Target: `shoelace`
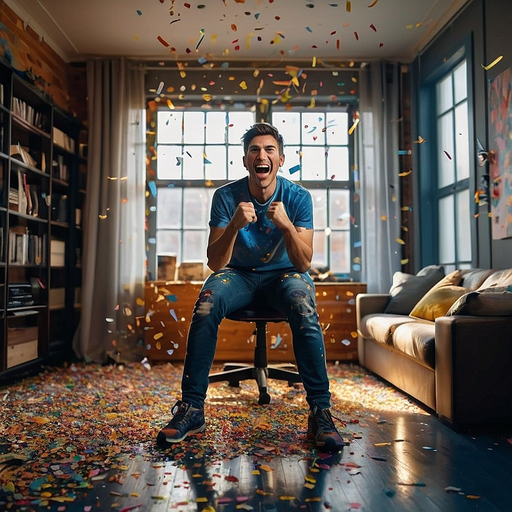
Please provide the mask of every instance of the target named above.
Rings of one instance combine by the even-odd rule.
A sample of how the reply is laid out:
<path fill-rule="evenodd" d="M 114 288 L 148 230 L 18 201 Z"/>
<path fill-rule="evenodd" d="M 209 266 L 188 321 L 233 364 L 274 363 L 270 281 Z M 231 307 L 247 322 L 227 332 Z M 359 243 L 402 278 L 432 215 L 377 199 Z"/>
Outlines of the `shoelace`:
<path fill-rule="evenodd" d="M 171 412 L 173 415 L 173 420 L 180 423 L 183 422 L 189 409 L 189 406 L 183 402 L 179 401 L 172 409 Z"/>
<path fill-rule="evenodd" d="M 322 411 L 316 415 L 317 424 L 322 431 L 335 431 L 336 429 L 330 411 L 326 410 Z"/>

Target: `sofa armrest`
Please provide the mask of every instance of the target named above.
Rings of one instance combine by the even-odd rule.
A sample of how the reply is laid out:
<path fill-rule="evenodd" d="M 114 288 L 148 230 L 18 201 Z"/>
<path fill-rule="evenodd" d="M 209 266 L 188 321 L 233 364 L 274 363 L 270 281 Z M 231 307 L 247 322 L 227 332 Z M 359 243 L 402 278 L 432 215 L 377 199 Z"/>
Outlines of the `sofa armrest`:
<path fill-rule="evenodd" d="M 359 319 L 360 319 L 369 314 L 378 313 L 383 313 L 388 303 L 390 298 L 389 294 L 365 293 L 356 295 L 356 312 L 359 328 Z"/>
<path fill-rule="evenodd" d="M 436 410 L 440 419 L 447 422 L 456 428 L 463 428 L 472 425 L 512 421 L 512 373 L 509 368 L 512 357 L 512 317 L 486 317 L 456 315 L 440 317 L 435 320 L 435 368 L 436 390 Z"/>
<path fill-rule="evenodd" d="M 361 365 L 365 366 L 365 342 L 360 330 L 361 320 L 365 315 L 376 313 L 383 313 L 390 299 L 389 294 L 363 293 L 356 296 L 356 319 L 358 338 L 358 360 Z"/>

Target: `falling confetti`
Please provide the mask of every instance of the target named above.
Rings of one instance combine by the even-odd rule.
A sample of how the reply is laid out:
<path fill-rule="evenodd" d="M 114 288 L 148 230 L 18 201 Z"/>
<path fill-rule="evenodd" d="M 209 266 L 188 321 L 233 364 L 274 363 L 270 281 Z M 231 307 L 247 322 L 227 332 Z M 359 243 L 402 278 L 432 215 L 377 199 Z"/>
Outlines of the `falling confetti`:
<path fill-rule="evenodd" d="M 170 46 L 168 42 L 164 40 L 161 36 L 157 36 L 157 39 L 163 46 L 168 47 Z"/>
<path fill-rule="evenodd" d="M 487 71 L 488 70 L 495 66 L 497 64 L 503 59 L 503 55 L 501 55 L 498 57 L 488 65 L 484 65 L 482 64 L 483 69 Z"/>

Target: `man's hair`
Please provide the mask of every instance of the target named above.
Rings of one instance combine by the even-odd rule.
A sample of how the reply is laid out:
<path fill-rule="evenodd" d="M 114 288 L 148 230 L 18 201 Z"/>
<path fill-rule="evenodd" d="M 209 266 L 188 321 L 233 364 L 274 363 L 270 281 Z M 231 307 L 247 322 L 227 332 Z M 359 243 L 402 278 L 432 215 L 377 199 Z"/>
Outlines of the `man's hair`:
<path fill-rule="evenodd" d="M 250 142 L 257 136 L 264 135 L 271 135 L 277 141 L 279 153 L 281 156 L 284 152 L 284 141 L 283 137 L 279 132 L 276 127 L 268 123 L 256 123 L 249 128 L 241 138 L 242 142 L 243 142 L 244 154 L 247 154 Z"/>

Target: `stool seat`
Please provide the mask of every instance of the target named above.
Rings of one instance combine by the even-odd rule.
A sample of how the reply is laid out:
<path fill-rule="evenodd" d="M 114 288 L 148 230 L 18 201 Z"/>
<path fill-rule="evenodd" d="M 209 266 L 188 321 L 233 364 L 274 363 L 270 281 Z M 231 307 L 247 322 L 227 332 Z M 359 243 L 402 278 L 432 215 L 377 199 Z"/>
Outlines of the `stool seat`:
<path fill-rule="evenodd" d="M 230 386 L 240 387 L 240 380 L 255 379 L 259 389 L 259 398 L 258 403 L 262 405 L 270 403 L 270 396 L 267 390 L 267 378 L 287 381 L 289 385 L 302 382 L 294 364 L 288 363 L 273 365 L 268 365 L 266 331 L 268 322 L 278 323 L 288 321 L 285 316 L 264 302 L 257 301 L 230 313 L 225 318 L 235 321 L 252 322 L 256 323 L 256 341 L 253 365 L 238 363 L 225 363 L 223 371 L 209 375 L 209 383 L 227 381 Z"/>

